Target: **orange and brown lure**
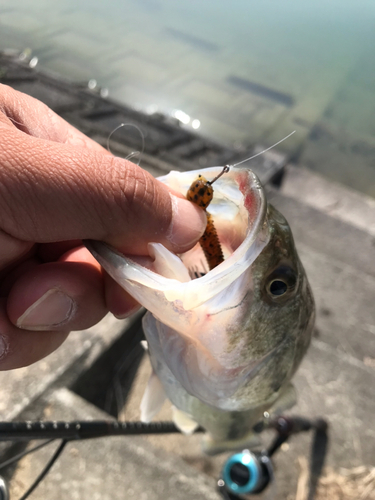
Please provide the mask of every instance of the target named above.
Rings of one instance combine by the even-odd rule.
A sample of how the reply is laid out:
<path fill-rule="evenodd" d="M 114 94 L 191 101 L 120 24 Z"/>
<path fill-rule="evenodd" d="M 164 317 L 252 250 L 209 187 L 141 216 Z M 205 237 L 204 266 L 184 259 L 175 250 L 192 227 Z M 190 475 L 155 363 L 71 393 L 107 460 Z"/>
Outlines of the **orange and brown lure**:
<path fill-rule="evenodd" d="M 212 216 L 210 213 L 206 212 L 207 216 L 207 224 L 206 229 L 199 241 L 208 263 L 210 271 L 218 265 L 224 261 L 224 257 Z M 201 174 L 191 185 L 186 196 L 188 200 L 196 204 L 205 210 L 213 199 L 213 192 L 212 184 L 225 173 L 229 171 L 229 166 L 224 166 L 222 172 L 211 181 L 207 181 Z"/>

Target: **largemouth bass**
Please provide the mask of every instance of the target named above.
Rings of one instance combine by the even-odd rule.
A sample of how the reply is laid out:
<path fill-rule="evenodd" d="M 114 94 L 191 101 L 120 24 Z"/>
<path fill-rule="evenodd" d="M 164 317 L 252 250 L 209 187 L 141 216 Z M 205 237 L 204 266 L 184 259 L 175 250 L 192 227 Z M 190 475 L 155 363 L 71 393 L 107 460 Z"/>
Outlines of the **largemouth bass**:
<path fill-rule="evenodd" d="M 310 343 L 314 320 L 314 301 L 308 281 L 296 251 L 290 228 L 284 217 L 266 201 L 264 191 L 256 175 L 250 169 L 231 167 L 230 171 L 217 180 L 210 209 L 226 260 L 209 272 L 199 243 L 184 255 L 176 256 L 160 244 L 150 243 L 149 249 L 152 265 L 147 268 L 100 242 L 90 242 L 88 247 L 105 270 L 129 293 L 148 310 L 143 321 L 153 372 L 142 403 L 142 420 L 149 421 L 157 413 L 166 395 L 176 408 L 175 421 L 183 430 L 192 431 L 196 422 L 207 430 L 205 448 L 210 453 L 244 446 L 251 435 L 253 427 L 261 420 L 265 411 L 283 410 L 295 403 L 290 381 Z M 199 173 L 211 180 L 220 174 L 222 166 L 193 172 L 173 172 L 158 179 L 184 195 Z"/>

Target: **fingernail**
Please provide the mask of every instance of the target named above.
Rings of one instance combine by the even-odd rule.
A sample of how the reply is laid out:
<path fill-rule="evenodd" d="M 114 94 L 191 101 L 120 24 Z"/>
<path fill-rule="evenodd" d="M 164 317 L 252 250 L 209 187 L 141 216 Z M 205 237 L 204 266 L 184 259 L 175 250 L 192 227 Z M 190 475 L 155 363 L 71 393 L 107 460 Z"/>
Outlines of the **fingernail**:
<path fill-rule="evenodd" d="M 52 289 L 47 292 L 26 310 L 18 319 L 16 324 L 19 328 L 31 330 L 47 330 L 51 328 L 60 326 L 69 321 L 74 315 L 76 308 L 76 304 L 74 300 L 58 289 Z"/>
<path fill-rule="evenodd" d="M 171 194 L 172 208 L 173 213 L 172 217 L 172 221 L 167 234 L 168 240 L 174 245 L 183 249 L 190 247 L 199 240 L 205 230 L 207 222 L 206 215 L 204 211 L 192 203 L 184 199 L 176 197 L 175 195 Z"/>

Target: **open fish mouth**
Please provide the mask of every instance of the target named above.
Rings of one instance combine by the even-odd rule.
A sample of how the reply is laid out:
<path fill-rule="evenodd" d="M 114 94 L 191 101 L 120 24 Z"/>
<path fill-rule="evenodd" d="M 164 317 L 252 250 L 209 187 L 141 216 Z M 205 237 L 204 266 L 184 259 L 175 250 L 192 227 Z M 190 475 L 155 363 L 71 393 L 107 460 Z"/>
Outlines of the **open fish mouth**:
<path fill-rule="evenodd" d="M 252 279 L 251 266 L 270 240 L 266 222 L 267 202 L 261 185 L 255 174 L 249 169 L 233 167 L 215 183 L 214 198 L 208 210 L 212 214 L 226 260 L 208 273 L 203 254 L 198 244 L 191 250 L 180 256 L 176 256 L 160 244 L 149 242 L 149 254 L 154 259 L 153 270 L 143 267 L 136 257 L 129 258 L 102 242 L 92 241 L 85 242 L 86 246 L 111 277 L 153 315 L 144 321 L 145 335 L 150 345 L 151 357 L 153 348 L 162 359 L 152 362 L 155 370 L 157 362 L 165 363 L 173 375 L 187 392 L 210 404 L 215 404 L 216 400 L 230 396 L 272 356 L 272 350 L 259 359 L 248 360 L 245 365 L 239 361 L 242 344 L 240 338 L 236 346 L 230 345 L 230 332 L 237 328 L 252 301 Z M 208 169 L 190 172 L 172 172 L 158 180 L 185 195 L 192 182 L 203 172 L 207 179 L 212 179 L 222 171 L 222 167 L 213 167 Z"/>

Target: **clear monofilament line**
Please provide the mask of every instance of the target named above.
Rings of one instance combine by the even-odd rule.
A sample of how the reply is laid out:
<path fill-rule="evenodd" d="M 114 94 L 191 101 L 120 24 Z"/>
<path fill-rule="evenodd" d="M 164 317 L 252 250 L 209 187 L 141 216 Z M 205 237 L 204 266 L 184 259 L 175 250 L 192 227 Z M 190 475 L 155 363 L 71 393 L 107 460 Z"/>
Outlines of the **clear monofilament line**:
<path fill-rule="evenodd" d="M 140 127 L 135 124 L 129 123 L 122 123 L 116 127 L 109 135 L 107 139 L 107 148 L 108 152 L 112 154 L 112 152 L 110 148 L 110 140 L 114 133 L 121 128 L 127 126 L 135 128 L 139 133 L 141 137 L 142 142 L 142 146 L 141 151 L 134 151 L 128 155 L 128 156 L 124 159 L 129 160 L 134 157 L 134 156 L 139 155 L 139 159 L 137 163 L 135 164 L 139 165 L 141 158 L 142 154 L 144 153 L 145 147 L 145 140 L 144 135 Z"/>
<path fill-rule="evenodd" d="M 230 167 L 235 167 L 253 159 L 258 156 L 259 156 L 272 149 L 278 145 L 283 142 L 295 133 L 296 132 L 295 130 L 289 134 L 285 137 L 276 143 L 260 152 L 235 164 L 231 165 L 228 166 Z"/>

